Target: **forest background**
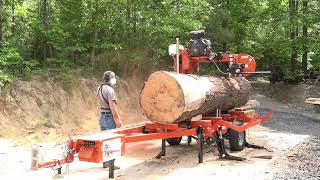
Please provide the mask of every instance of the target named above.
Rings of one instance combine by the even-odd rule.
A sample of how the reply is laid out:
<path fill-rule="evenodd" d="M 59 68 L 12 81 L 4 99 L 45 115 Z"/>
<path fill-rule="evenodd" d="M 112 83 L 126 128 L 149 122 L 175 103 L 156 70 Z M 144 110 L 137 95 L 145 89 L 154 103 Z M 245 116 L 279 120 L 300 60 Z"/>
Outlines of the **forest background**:
<path fill-rule="evenodd" d="M 250 54 L 257 60 L 259 70 L 271 70 L 277 72 L 285 80 L 295 80 L 311 71 L 320 69 L 320 1 L 316 0 L 160 0 L 17 0 L 0 0 L 0 88 L 4 89 L 17 79 L 26 80 L 37 74 L 45 78 L 53 76 L 67 88 L 72 86 L 81 77 L 95 76 L 100 77 L 104 70 L 113 70 L 121 77 L 131 76 L 134 72 L 147 73 L 152 69 L 171 69 L 172 63 L 167 51 L 169 44 L 174 44 L 176 36 L 180 38 L 182 44 L 186 45 L 188 41 L 188 32 L 194 30 L 205 29 L 212 42 L 212 49 L 216 51 L 242 53 Z M 203 68 L 208 73 L 214 72 L 215 67 Z"/>

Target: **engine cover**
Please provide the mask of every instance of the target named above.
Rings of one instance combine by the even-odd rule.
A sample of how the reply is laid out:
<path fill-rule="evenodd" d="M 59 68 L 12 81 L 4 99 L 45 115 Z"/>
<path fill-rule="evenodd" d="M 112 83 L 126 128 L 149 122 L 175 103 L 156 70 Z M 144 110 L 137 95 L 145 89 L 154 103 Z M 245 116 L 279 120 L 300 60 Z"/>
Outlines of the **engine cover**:
<path fill-rule="evenodd" d="M 208 55 L 210 52 L 210 41 L 206 39 L 200 38 L 202 39 L 193 39 L 189 41 L 188 46 L 188 51 L 191 56 L 201 56 Z"/>

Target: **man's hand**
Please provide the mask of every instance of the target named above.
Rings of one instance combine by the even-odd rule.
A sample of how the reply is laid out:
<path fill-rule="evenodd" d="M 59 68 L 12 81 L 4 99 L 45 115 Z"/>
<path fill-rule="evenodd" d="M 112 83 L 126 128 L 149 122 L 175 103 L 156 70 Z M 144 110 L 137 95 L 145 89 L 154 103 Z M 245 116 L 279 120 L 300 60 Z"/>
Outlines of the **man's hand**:
<path fill-rule="evenodd" d="M 111 109 L 114 120 L 116 127 L 116 128 L 120 128 L 121 126 L 121 121 L 117 107 L 117 105 L 115 101 L 109 101 L 110 109 Z"/>
<path fill-rule="evenodd" d="M 116 128 L 120 128 L 121 126 L 121 121 L 119 117 L 117 118 L 115 118 L 115 120 Z"/>

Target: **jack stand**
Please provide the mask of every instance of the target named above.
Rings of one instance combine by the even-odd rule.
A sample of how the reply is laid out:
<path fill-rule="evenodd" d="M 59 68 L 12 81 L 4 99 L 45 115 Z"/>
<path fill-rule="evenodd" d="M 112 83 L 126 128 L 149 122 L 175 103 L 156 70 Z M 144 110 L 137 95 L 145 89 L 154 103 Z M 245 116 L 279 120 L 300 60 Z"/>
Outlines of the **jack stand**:
<path fill-rule="evenodd" d="M 166 155 L 166 139 L 162 139 L 161 149 L 160 153 L 155 157 L 158 159 L 162 158 L 161 157 Z"/>
<path fill-rule="evenodd" d="M 233 156 L 228 154 L 226 151 L 224 143 L 224 140 L 221 134 L 217 133 L 216 136 L 217 136 L 216 141 L 219 153 L 220 158 L 223 159 L 230 160 L 241 161 L 246 160 L 245 158 Z"/>
<path fill-rule="evenodd" d="M 203 163 L 203 146 L 204 142 L 203 129 L 202 127 L 199 127 L 197 130 L 198 142 L 197 140 L 198 146 L 198 161 L 199 163 Z"/>
<path fill-rule="evenodd" d="M 61 165 L 58 169 L 57 167 L 57 174 L 60 176 L 62 173 L 62 168 Z"/>
<path fill-rule="evenodd" d="M 115 166 L 114 165 L 115 159 L 111 160 L 109 162 L 109 178 L 114 178 L 114 174 Z"/>
<path fill-rule="evenodd" d="M 187 136 L 187 145 L 191 145 L 192 140 L 192 136 Z M 188 129 L 191 129 L 191 125 L 190 122 L 187 126 Z"/>
<path fill-rule="evenodd" d="M 187 145 L 191 145 L 192 140 L 192 136 L 188 136 L 187 139 Z"/>

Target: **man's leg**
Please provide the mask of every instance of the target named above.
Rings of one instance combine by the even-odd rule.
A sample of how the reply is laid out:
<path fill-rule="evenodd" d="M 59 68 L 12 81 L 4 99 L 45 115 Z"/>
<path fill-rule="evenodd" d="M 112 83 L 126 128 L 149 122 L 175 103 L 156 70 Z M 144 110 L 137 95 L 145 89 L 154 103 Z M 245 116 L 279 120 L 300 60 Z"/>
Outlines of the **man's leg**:
<path fill-rule="evenodd" d="M 115 129 L 116 127 L 114 119 L 111 113 L 109 113 L 105 115 L 105 121 L 107 129 Z"/>
<path fill-rule="evenodd" d="M 108 127 L 106 114 L 102 113 L 101 113 L 99 121 L 99 123 L 101 131 L 109 130 L 108 129 Z"/>

